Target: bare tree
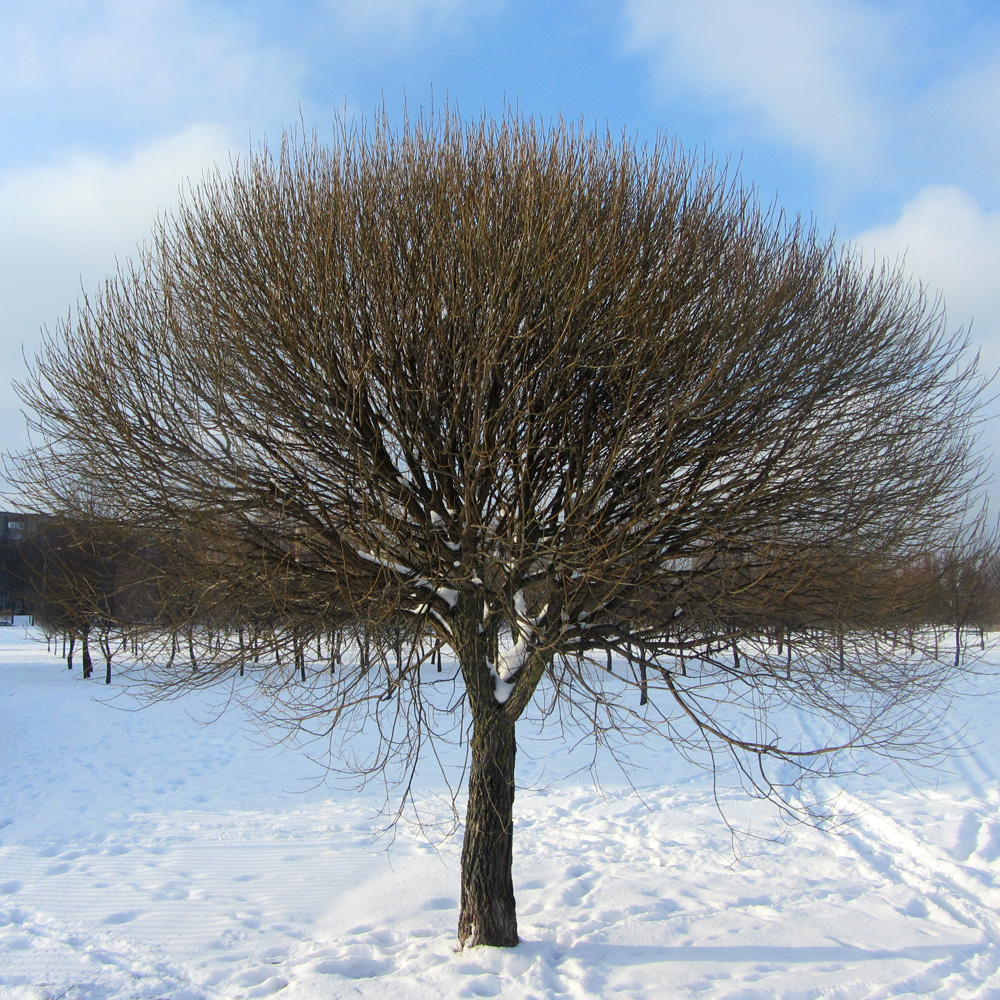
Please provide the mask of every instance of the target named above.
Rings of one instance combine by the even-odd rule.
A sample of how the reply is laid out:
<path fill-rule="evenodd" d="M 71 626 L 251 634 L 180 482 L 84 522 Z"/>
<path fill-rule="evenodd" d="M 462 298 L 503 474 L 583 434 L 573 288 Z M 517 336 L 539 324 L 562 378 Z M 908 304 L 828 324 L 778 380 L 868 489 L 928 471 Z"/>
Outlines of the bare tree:
<path fill-rule="evenodd" d="M 463 944 L 517 944 L 512 872 L 515 724 L 533 697 L 596 734 L 658 734 L 686 754 L 732 754 L 752 791 L 781 798 L 767 763 L 794 764 L 804 776 L 826 770 L 837 746 L 897 756 L 923 752 L 915 711 L 952 677 L 953 660 L 897 637 L 920 626 L 925 598 L 909 566 L 959 525 L 980 471 L 969 447 L 981 383 L 941 310 L 888 268 L 868 268 L 798 221 L 761 207 L 733 175 L 663 142 L 639 150 L 629 141 L 509 117 L 464 124 L 448 112 L 392 130 L 386 122 L 340 129 L 332 146 L 288 140 L 201 184 L 157 231 L 137 264 L 110 281 L 47 341 L 22 392 L 42 444 L 17 462 L 14 477 L 39 507 L 70 511 L 81 493 L 169 549 L 171 536 L 191 539 L 166 615 L 145 621 L 146 665 L 167 684 L 209 683 L 257 658 L 279 679 L 267 688 L 303 728 L 332 729 L 366 712 L 385 735 L 374 769 L 400 758 L 406 771 L 455 710 L 472 717 L 459 936 Z M 782 742 L 780 710 L 791 703 L 828 719 L 830 738 L 814 748 Z M 300 651 L 337 633 L 353 658 L 307 673 Z M 174 654 L 185 627 L 195 669 L 179 670 Z M 442 645 L 454 651 L 459 677 L 431 666 Z"/>
<path fill-rule="evenodd" d="M 119 526 L 94 519 L 56 519 L 51 520 L 22 542 L 22 584 L 27 605 L 37 624 L 51 635 L 64 636 L 67 641 L 67 667 L 72 668 L 76 642 L 80 642 L 82 673 L 87 680 L 93 673 L 93 641 L 95 637 L 105 660 L 105 683 L 111 684 L 112 638 L 122 631 L 125 618 L 121 605 L 122 568 L 134 557 L 134 539 Z"/>

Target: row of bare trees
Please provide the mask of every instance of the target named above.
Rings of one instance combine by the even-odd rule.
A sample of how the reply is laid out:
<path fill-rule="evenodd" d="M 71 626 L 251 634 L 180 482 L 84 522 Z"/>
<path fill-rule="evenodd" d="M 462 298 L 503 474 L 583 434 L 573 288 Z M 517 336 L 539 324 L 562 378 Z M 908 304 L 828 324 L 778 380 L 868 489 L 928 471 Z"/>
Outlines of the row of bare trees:
<path fill-rule="evenodd" d="M 342 644 L 363 651 L 351 638 L 356 626 L 347 607 L 324 615 L 321 629 L 306 608 L 312 596 L 298 593 L 299 608 L 288 598 L 295 585 L 290 580 L 276 602 L 274 593 L 261 593 L 255 602 L 232 603 L 232 563 L 216 567 L 195 556 L 182 531 L 157 538 L 94 519 L 53 521 L 22 542 L 7 542 L 0 564 L 7 589 L 46 632 L 80 642 L 86 677 L 91 635 L 99 636 L 103 652 L 114 634 L 123 647 L 135 648 L 140 639 L 159 641 L 187 630 L 218 646 L 223 637 L 244 637 L 244 656 L 259 659 L 262 647 L 281 654 L 287 642 L 295 649 L 316 648 L 315 660 L 322 660 L 325 642 L 335 660 Z M 738 583 L 705 577 L 684 593 L 684 613 L 659 637 L 678 661 L 689 647 L 694 658 L 713 647 L 738 651 L 738 642 L 781 644 L 789 656 L 797 635 L 829 633 L 841 639 L 854 633 L 882 634 L 884 641 L 911 645 L 929 635 L 940 649 L 953 636 L 960 651 L 973 633 L 980 646 L 1000 624 L 1000 554 L 992 537 L 979 536 L 959 548 L 924 555 L 906 565 L 850 567 L 846 562 L 819 566 L 806 585 L 783 593 L 778 613 L 768 591 L 788 584 L 776 571 L 731 564 L 726 570 Z M 376 647 L 379 656 L 388 643 L 396 657 L 411 637 L 402 620 L 396 627 L 387 624 Z M 606 653 L 628 653 L 628 645 L 608 644 Z M 229 576 L 224 587 L 217 576 Z"/>

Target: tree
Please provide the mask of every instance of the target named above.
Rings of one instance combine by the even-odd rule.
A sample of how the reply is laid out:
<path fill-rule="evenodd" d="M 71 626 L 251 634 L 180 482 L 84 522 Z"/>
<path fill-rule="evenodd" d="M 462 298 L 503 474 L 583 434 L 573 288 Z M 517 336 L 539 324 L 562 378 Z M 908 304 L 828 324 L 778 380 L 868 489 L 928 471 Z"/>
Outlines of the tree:
<path fill-rule="evenodd" d="M 12 610 L 23 611 L 26 604 L 23 540 L 0 536 L 0 607 L 3 611 Z"/>
<path fill-rule="evenodd" d="M 22 543 L 23 582 L 29 607 L 36 622 L 49 634 L 62 635 L 68 638 L 67 665 L 71 670 L 76 641 L 80 639 L 83 677 L 88 680 L 93 672 L 92 638 L 96 636 L 105 660 L 105 684 L 111 684 L 112 636 L 120 631 L 123 617 L 119 603 L 122 591 L 121 573 L 124 565 L 135 556 L 131 538 L 120 527 L 91 519 L 57 520 L 47 522 Z"/>
<path fill-rule="evenodd" d="M 450 111 L 391 129 L 384 117 L 368 127 L 341 126 L 331 147 L 285 139 L 277 156 L 263 151 L 195 188 L 139 257 L 48 338 L 22 391 L 43 444 L 16 462 L 15 479 L 40 507 L 72 512 L 79 495 L 169 550 L 172 537 L 189 540 L 171 570 L 170 613 L 136 624 L 150 640 L 145 664 L 168 684 L 208 683 L 263 655 L 279 674 L 291 648 L 296 670 L 306 641 L 339 632 L 356 644 L 357 659 L 270 688 L 290 702 L 297 724 L 333 727 L 364 712 L 387 735 L 376 768 L 399 753 L 408 767 L 435 730 L 433 712 L 468 711 L 472 720 L 459 932 L 462 944 L 517 944 L 512 871 L 515 724 L 534 697 L 590 728 L 598 736 L 657 733 L 685 753 L 732 753 L 752 790 L 780 798 L 768 761 L 817 774 L 838 745 L 896 756 L 923 752 L 913 713 L 952 677 L 953 661 L 891 638 L 923 624 L 912 562 L 959 528 L 979 472 L 970 444 L 981 382 L 941 310 L 886 267 L 869 268 L 800 222 L 763 207 L 735 177 L 662 141 L 647 149 L 572 127 L 505 118 L 464 124 Z M 781 742 L 780 709 L 791 703 L 829 719 L 830 742 L 806 748 Z M 198 671 L 164 666 L 164 638 L 198 628 Z M 444 698 L 430 660 L 442 645 L 455 653 L 461 697 Z"/>

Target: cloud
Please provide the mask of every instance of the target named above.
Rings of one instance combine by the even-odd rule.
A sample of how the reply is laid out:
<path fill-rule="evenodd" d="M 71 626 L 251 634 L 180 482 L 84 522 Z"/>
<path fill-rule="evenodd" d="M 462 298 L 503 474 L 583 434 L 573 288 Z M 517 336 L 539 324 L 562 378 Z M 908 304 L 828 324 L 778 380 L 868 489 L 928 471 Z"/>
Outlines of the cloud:
<path fill-rule="evenodd" d="M 215 126 L 197 125 L 152 142 L 123 158 L 77 154 L 60 164 L 0 174 L 0 342 L 6 377 L 22 378 L 25 373 L 20 351 L 32 356 L 39 344 L 41 326 L 55 324 L 80 297 L 81 287 L 92 293 L 116 267 L 116 260 L 124 261 L 148 235 L 157 216 L 176 204 L 183 179 L 198 180 L 214 162 L 226 169 L 231 159 L 229 133 Z M 16 400 L 8 392 L 0 400 L 0 420 L 5 428 L 4 447 L 21 447 L 24 437 Z"/>
<path fill-rule="evenodd" d="M 0 244 L 25 243 L 54 247 L 118 247 L 136 242 L 147 231 L 159 211 L 175 203 L 181 182 L 188 177 L 196 179 L 215 162 L 226 168 L 229 162 L 230 138 L 227 130 L 211 125 L 194 125 L 175 135 L 154 141 L 123 160 L 78 152 L 60 164 L 0 174 Z"/>
<path fill-rule="evenodd" d="M 241 124 L 294 112 L 302 75 L 293 52 L 263 36 L 255 20 L 211 3 L 197 3 L 192 0 L 100 0 L 85 4 L 56 0 L 34 0 L 31 4 L 5 6 L 0 21 L 0 121 L 15 119 L 20 124 L 35 114 L 51 121 L 101 123 L 107 128 L 132 131 L 144 125 L 154 132 L 207 118 Z"/>
<path fill-rule="evenodd" d="M 714 127 L 734 146 L 780 149 L 786 161 L 789 151 L 809 157 L 821 173 L 824 196 L 841 202 L 857 194 L 859 186 L 901 198 L 931 183 L 954 182 L 988 200 L 1000 197 L 1000 102 L 1000 12 L 987 4 L 957 4 L 947 10 L 931 3 L 887 4 L 869 0 L 624 0 L 623 23 L 627 48 L 646 58 L 660 100 L 683 115 L 687 106 L 697 109 L 699 128 Z"/>
<path fill-rule="evenodd" d="M 851 242 L 866 259 L 874 256 L 902 262 L 910 276 L 924 285 L 929 295 L 942 294 L 951 326 L 971 326 L 971 347 L 980 351 L 981 369 L 990 374 L 1000 368 L 1000 211 L 984 211 L 976 200 L 958 186 L 935 185 L 924 188 L 904 206 L 896 222 L 861 233 Z M 981 445 L 991 457 L 989 491 L 994 512 L 1000 509 L 1000 401 L 994 399 L 987 408 L 989 419 L 982 429 Z"/>
<path fill-rule="evenodd" d="M 882 127 L 878 111 L 868 93 L 872 67 L 888 60 L 885 22 L 868 8 L 850 0 L 752 0 L 627 0 L 625 11 L 627 47 L 648 56 L 660 85 L 665 91 L 691 90 L 722 102 L 735 112 L 744 132 L 763 129 L 790 146 L 844 167 L 870 166 L 874 149 L 880 144 Z"/>
<path fill-rule="evenodd" d="M 851 242 L 864 254 L 905 261 L 905 268 L 914 279 L 922 282 L 931 294 L 942 292 L 953 325 L 972 325 L 972 336 L 976 344 L 981 345 L 988 368 L 1000 365 L 1000 211 L 984 211 L 976 200 L 958 186 L 936 185 L 924 188 L 904 206 L 898 219 L 891 224 L 873 228 L 856 236 Z"/>

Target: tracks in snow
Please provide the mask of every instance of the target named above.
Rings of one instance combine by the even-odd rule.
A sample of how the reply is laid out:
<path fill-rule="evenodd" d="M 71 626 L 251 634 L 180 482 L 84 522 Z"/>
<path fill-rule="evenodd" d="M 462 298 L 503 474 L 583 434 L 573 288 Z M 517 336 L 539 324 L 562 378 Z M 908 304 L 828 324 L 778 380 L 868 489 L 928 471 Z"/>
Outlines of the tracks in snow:
<path fill-rule="evenodd" d="M 908 995 L 965 1000 L 979 1000 L 1000 995 L 1000 892 L 994 872 L 978 865 L 963 864 L 921 839 L 881 808 L 842 790 L 837 799 L 854 817 L 841 838 L 875 878 L 909 887 L 926 906 L 939 909 L 953 920 L 981 935 L 981 942 L 969 949 L 956 948 L 954 955 L 932 961 L 916 973 L 872 993 L 872 1000 Z M 989 863 L 997 859 L 1000 825 L 983 802 L 983 806 L 967 812 L 960 828 L 957 855 L 965 861 L 974 855 Z"/>

